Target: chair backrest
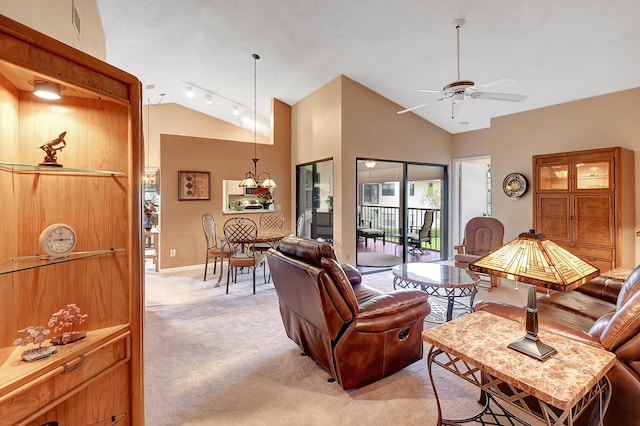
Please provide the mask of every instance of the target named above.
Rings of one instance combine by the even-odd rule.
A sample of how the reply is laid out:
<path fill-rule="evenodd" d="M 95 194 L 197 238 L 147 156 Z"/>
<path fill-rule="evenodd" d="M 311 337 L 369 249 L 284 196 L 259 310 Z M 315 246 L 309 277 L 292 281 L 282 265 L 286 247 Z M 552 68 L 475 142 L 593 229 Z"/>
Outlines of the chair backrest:
<path fill-rule="evenodd" d="M 208 213 L 204 213 L 202 217 L 202 226 L 203 230 L 206 240 L 207 246 L 207 250 L 217 247 L 217 243 L 216 222 L 214 216 Z"/>
<path fill-rule="evenodd" d="M 269 250 L 268 262 L 280 304 L 301 315 L 304 313 L 305 320 L 312 324 L 316 330 L 334 339 L 343 331 L 345 323 L 352 320 L 359 310 L 354 291 L 345 272 L 338 262 L 333 247 L 329 244 L 309 239 L 296 237 L 286 237 L 280 241 L 278 248 Z"/>
<path fill-rule="evenodd" d="M 270 213 L 265 213 L 261 215 L 259 220 L 261 229 L 283 229 L 284 225 L 284 216 L 279 212 L 272 212 Z"/>
<path fill-rule="evenodd" d="M 232 253 L 243 250 L 245 254 L 252 255 L 253 251 L 253 246 L 257 237 L 258 231 L 258 226 L 253 220 L 243 217 L 235 217 L 226 221 L 223 227 L 224 234 L 228 244 L 230 245 Z"/>
<path fill-rule="evenodd" d="M 430 238 L 431 232 L 431 228 L 433 224 L 434 216 L 434 210 L 426 210 L 424 215 L 424 219 L 422 227 L 419 233 L 419 238 L 421 239 Z"/>
<path fill-rule="evenodd" d="M 490 217 L 474 217 L 468 221 L 465 227 L 464 238 L 465 254 L 469 254 L 481 256 L 498 247 L 503 244 L 504 228 L 503 224 L 497 219 Z"/>
<path fill-rule="evenodd" d="M 301 237 L 303 236 L 305 221 L 305 213 L 303 212 L 298 216 L 296 224 L 296 236 Z"/>

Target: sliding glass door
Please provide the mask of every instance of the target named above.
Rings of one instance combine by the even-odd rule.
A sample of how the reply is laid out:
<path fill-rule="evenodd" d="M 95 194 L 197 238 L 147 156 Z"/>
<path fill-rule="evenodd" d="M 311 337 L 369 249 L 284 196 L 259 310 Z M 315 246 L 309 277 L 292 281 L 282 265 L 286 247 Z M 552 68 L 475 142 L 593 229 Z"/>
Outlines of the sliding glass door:
<path fill-rule="evenodd" d="M 296 201 L 297 232 L 299 236 L 331 242 L 333 241 L 333 160 L 329 159 L 302 165 L 296 167 L 297 196 Z"/>
<path fill-rule="evenodd" d="M 446 229 L 447 181 L 447 166 L 441 165 L 357 159 L 357 248 L 359 263 L 361 256 L 369 260 L 373 255 L 359 256 L 365 252 L 385 253 L 385 261 L 377 260 L 374 265 L 390 266 L 394 263 L 441 260 L 447 257 Z M 361 266 L 372 266 L 360 262 Z M 377 239 L 372 237 L 377 234 Z"/>

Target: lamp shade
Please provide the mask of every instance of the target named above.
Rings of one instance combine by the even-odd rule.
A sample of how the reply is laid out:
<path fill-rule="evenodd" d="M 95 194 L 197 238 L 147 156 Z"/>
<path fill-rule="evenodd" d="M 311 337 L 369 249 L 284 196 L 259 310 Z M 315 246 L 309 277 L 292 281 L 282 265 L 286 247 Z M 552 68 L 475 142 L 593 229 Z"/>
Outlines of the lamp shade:
<path fill-rule="evenodd" d="M 277 188 L 278 185 L 276 183 L 270 176 L 261 183 L 262 188 L 263 187 L 268 188 Z"/>
<path fill-rule="evenodd" d="M 479 258 L 469 264 L 469 269 L 473 271 L 493 275 L 542 287 L 565 292 L 578 287 L 593 278 L 599 275 L 599 269 L 578 257 L 549 240 L 543 235 L 531 230 L 527 233 L 522 233 L 515 239 Z"/>

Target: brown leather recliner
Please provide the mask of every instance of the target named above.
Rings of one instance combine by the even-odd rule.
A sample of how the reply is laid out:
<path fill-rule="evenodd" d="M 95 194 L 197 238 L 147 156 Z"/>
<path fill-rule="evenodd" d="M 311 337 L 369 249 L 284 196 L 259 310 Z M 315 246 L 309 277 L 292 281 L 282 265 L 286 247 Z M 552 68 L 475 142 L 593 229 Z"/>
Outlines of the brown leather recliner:
<path fill-rule="evenodd" d="M 425 316 L 429 315 L 431 309 L 425 293 L 419 290 L 404 290 L 385 293 L 361 283 L 361 276 L 354 267 L 338 263 L 333 247 L 328 244 L 297 237 L 286 237 L 280 242 L 279 247 L 268 251 L 268 262 L 279 301 L 281 315 L 287 335 L 336 380 L 345 389 L 358 388 L 388 376 L 423 357 L 423 348 L 421 336 Z"/>
<path fill-rule="evenodd" d="M 556 292 L 549 296 L 543 295 L 537 298 L 539 329 L 562 335 L 575 340 L 600 347 L 616 354 L 616 361 L 613 367 L 607 374 L 612 386 L 611 400 L 604 421 L 604 426 L 640 425 L 640 346 L 640 265 L 623 282 L 609 278 L 597 277 L 575 290 L 566 293 Z M 518 321 L 524 321 L 525 308 L 512 306 L 497 302 L 481 301 L 475 304 L 475 310 L 483 310 Z M 587 416 L 581 416 L 578 424 L 586 424 Z"/>

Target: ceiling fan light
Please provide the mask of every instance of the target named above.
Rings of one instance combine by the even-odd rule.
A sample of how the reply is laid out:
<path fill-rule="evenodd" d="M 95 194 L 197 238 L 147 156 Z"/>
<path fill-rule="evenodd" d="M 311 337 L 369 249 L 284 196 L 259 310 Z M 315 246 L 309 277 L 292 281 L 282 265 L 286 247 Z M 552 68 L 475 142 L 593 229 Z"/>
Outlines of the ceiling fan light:
<path fill-rule="evenodd" d="M 365 162 L 364 160 L 364 165 L 368 168 L 374 168 L 376 166 L 376 162 L 371 160 L 366 160 Z"/>
<path fill-rule="evenodd" d="M 34 89 L 33 91 L 34 95 L 40 98 L 50 100 L 57 100 L 61 99 L 61 94 L 60 86 L 54 83 L 46 81 L 34 81 Z"/>

